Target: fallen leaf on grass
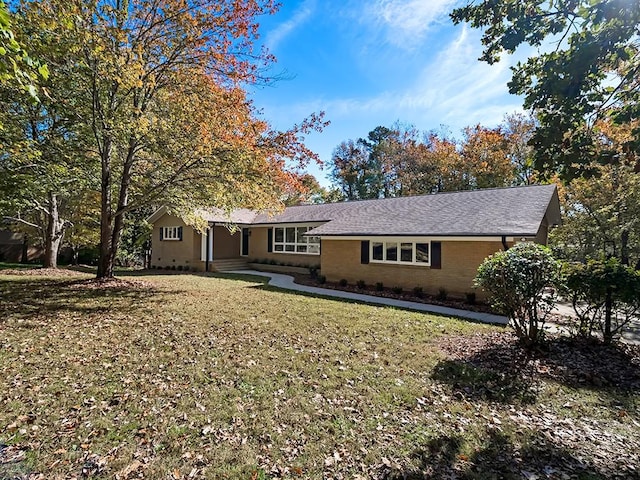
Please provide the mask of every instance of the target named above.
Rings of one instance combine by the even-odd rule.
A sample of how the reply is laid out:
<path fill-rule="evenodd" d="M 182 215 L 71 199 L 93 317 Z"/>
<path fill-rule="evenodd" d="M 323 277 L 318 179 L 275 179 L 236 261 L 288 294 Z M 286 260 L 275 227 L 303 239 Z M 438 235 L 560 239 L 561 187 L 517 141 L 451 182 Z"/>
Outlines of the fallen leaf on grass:
<path fill-rule="evenodd" d="M 124 480 L 129 479 L 131 475 L 139 470 L 143 465 L 140 461 L 136 460 L 129 465 L 118 472 L 115 476 L 117 480 Z"/>

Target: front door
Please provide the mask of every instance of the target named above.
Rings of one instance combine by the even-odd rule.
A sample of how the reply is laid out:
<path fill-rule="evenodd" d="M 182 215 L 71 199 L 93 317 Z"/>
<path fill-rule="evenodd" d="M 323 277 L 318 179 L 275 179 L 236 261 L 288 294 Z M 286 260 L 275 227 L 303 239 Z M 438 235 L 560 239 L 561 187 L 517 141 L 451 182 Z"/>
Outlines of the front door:
<path fill-rule="evenodd" d="M 249 228 L 242 228 L 242 234 L 241 255 L 243 256 L 248 256 L 249 252 Z"/>

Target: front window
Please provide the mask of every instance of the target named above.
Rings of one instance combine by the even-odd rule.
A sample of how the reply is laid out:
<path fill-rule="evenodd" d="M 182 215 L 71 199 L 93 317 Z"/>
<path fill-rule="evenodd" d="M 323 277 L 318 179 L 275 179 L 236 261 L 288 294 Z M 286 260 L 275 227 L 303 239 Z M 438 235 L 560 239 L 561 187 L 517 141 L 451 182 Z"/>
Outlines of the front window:
<path fill-rule="evenodd" d="M 162 227 L 161 234 L 161 240 L 182 240 L 182 227 Z"/>
<path fill-rule="evenodd" d="M 274 240 L 273 247 L 273 252 L 286 253 L 307 254 L 320 255 L 320 238 L 313 236 L 305 236 L 305 233 L 314 228 L 313 226 L 298 226 L 296 227 L 273 227 L 274 232 L 273 236 Z"/>
<path fill-rule="evenodd" d="M 381 241 L 371 241 L 370 246 L 371 250 L 370 254 L 371 262 L 382 263 L 430 265 L 430 257 L 429 259 L 430 246 L 430 242 L 417 242 L 403 241 L 400 239 L 396 241 L 391 240 Z"/>

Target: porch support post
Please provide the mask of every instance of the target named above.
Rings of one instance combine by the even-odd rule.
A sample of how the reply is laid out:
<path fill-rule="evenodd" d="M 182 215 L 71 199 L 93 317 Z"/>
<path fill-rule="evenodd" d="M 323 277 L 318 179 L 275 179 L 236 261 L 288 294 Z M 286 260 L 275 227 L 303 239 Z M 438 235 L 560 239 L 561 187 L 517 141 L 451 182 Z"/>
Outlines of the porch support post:
<path fill-rule="evenodd" d="M 209 265 L 211 245 L 210 239 L 211 235 L 211 227 L 207 227 L 206 234 L 206 244 L 205 265 L 205 272 L 209 272 Z"/>

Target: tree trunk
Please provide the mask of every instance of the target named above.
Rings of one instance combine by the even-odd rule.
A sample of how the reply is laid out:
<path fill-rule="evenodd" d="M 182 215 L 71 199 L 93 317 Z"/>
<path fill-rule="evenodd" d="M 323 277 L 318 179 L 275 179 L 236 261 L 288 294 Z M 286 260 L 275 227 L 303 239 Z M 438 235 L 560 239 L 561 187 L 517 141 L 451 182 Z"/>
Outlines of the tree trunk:
<path fill-rule="evenodd" d="M 136 146 L 135 140 L 131 138 L 129 144 L 128 153 L 123 168 L 119 189 L 117 209 L 113 213 L 111 206 L 111 192 L 112 180 L 110 168 L 110 148 L 104 152 L 107 158 L 103 158 L 102 166 L 101 225 L 100 259 L 98 266 L 97 278 L 112 278 L 114 274 L 114 267 L 121 236 L 124 226 L 124 222 L 128 204 L 128 192 L 130 185 L 133 162 Z"/>
<path fill-rule="evenodd" d="M 621 255 L 620 259 L 622 264 L 628 266 L 629 264 L 629 251 L 628 247 L 629 237 L 629 230 L 624 229 L 621 234 Z"/>
<path fill-rule="evenodd" d="M 45 252 L 43 264 L 44 268 L 57 268 L 57 259 L 60 247 L 64 234 L 64 230 L 65 222 L 60 219 L 59 215 L 57 195 L 50 191 L 48 197 L 49 208 L 47 218 L 47 225 L 45 233 Z"/>
<path fill-rule="evenodd" d="M 22 247 L 21 263 L 25 264 L 28 263 L 28 236 L 24 233 Z"/>
<path fill-rule="evenodd" d="M 610 344 L 612 340 L 611 326 L 612 318 L 612 287 L 608 286 L 606 291 L 605 310 L 605 321 L 603 334 L 604 344 Z"/>
<path fill-rule="evenodd" d="M 113 263 L 110 259 L 112 232 L 111 189 L 111 142 L 109 138 L 105 138 L 105 141 L 101 155 L 101 203 L 100 226 L 100 235 L 99 256 L 97 272 L 97 279 L 113 277 Z"/>

